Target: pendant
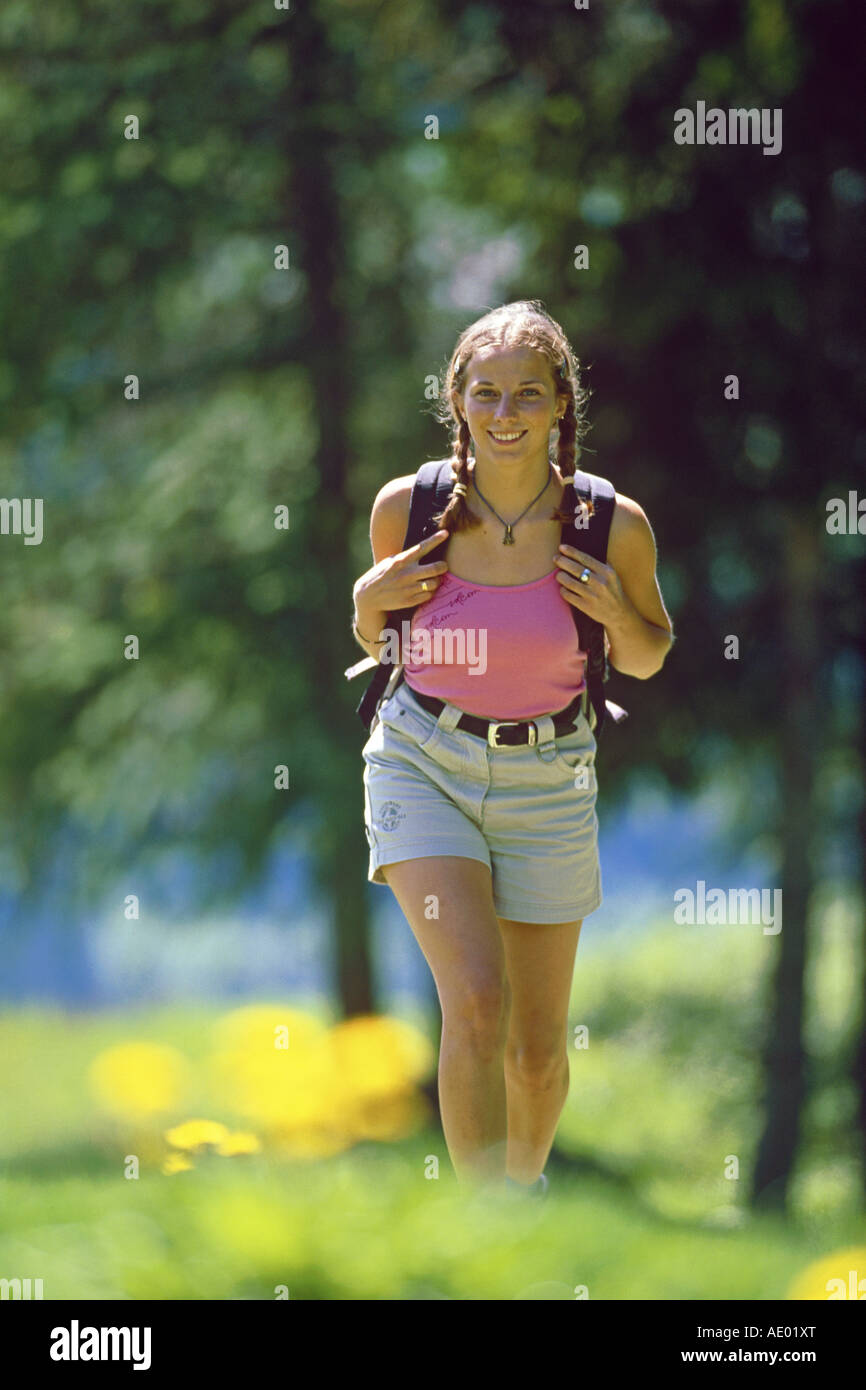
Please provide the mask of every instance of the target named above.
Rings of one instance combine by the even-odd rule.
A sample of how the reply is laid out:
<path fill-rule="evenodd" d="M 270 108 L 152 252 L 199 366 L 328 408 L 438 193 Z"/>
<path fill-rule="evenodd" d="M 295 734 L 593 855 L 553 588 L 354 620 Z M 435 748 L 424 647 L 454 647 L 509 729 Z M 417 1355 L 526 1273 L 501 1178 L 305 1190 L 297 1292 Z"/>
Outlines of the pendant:
<path fill-rule="evenodd" d="M 512 533 L 512 526 L 508 524 L 506 526 L 506 531 L 503 540 L 503 544 L 512 545 L 515 543 Z"/>

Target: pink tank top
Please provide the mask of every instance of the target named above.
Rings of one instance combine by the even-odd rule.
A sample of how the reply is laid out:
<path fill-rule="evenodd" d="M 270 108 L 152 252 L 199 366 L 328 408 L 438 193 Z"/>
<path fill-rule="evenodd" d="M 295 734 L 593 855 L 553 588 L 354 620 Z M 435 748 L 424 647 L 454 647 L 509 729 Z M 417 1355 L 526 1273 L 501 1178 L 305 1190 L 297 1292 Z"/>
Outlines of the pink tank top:
<path fill-rule="evenodd" d="M 480 585 L 444 573 L 435 595 L 414 610 L 403 655 L 404 677 L 412 689 L 450 702 L 467 713 L 493 719 L 526 719 L 563 710 L 585 686 L 586 653 L 580 648 L 572 608 L 561 595 L 556 569 L 538 580 L 515 586 Z"/>

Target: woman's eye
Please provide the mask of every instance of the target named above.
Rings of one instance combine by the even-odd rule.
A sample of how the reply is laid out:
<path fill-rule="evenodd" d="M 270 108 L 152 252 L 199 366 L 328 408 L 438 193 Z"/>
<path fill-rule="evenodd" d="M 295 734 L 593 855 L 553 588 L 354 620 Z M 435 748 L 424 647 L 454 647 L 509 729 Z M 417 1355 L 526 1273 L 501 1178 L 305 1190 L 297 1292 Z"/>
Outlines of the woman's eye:
<path fill-rule="evenodd" d="M 493 394 L 491 388 L 480 388 L 476 393 L 477 396 L 481 396 L 487 394 Z M 526 388 L 521 394 L 529 394 L 538 395 L 541 393 L 535 388 Z"/>

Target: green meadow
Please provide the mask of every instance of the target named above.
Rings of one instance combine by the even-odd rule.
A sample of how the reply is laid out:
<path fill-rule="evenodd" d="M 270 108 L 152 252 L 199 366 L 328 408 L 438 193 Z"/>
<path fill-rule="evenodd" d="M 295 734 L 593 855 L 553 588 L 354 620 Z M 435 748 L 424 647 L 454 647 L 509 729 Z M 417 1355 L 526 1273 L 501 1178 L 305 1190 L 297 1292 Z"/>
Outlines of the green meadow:
<path fill-rule="evenodd" d="M 36 1008 L 7 1011 L 0 1022 L 3 1127 L 0 1139 L 0 1277 L 41 1279 L 45 1299 L 636 1300 L 827 1298 L 826 1281 L 866 1244 L 847 1085 L 827 1072 L 848 1016 L 852 925 L 832 904 L 823 914 L 810 992 L 813 1073 L 820 1084 L 808 1106 L 800 1159 L 785 1214 L 751 1209 L 747 1182 L 760 1122 L 758 1059 L 771 940 L 752 928 L 684 933 L 662 924 L 639 940 L 581 941 L 572 998 L 571 1089 L 547 1171 L 552 1185 L 547 1200 L 463 1188 L 454 1181 L 442 1136 L 418 1087 L 435 1071 L 435 1021 L 401 1016 L 393 1034 L 371 1019 L 345 1031 L 312 1000 L 79 1014 Z M 269 1034 L 280 1017 L 290 1020 L 283 1058 Z"/>

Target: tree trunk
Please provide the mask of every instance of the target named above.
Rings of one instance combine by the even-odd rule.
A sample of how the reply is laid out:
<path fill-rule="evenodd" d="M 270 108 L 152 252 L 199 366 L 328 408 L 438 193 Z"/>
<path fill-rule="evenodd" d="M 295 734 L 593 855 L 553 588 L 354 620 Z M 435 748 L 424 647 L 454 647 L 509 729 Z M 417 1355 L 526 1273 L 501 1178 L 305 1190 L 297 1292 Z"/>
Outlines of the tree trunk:
<path fill-rule="evenodd" d="M 331 750 L 322 771 L 321 827 L 315 841 L 316 878 L 331 909 L 335 991 L 344 1017 L 375 1011 L 367 901 L 358 884 L 366 882 L 366 843 L 362 826 L 362 799 L 346 792 L 359 782 L 359 759 L 350 755 L 364 733 L 347 697 L 344 670 L 352 641 L 349 627 L 352 585 L 348 556 L 349 513 L 345 473 L 350 453 L 347 426 L 355 377 L 340 285 L 346 274 L 347 256 L 334 177 L 339 157 L 338 136 L 328 128 L 337 100 L 351 107 L 352 64 L 330 46 L 314 7 L 302 6 L 295 11 L 292 26 L 293 71 L 282 114 L 286 136 L 287 189 L 283 202 L 283 228 L 292 263 L 304 277 L 306 291 L 293 316 L 301 324 L 296 341 L 300 358 L 309 373 L 319 445 L 316 459 L 321 486 L 306 515 L 312 534 L 304 548 L 307 555 L 320 558 L 315 584 L 309 587 L 313 621 L 304 628 L 312 688 L 321 694 L 320 712 L 327 722 L 323 744 Z"/>
<path fill-rule="evenodd" d="M 812 850 L 812 799 L 816 762 L 816 742 L 821 736 L 819 711 L 816 707 L 816 664 L 819 659 L 817 593 L 819 554 L 815 517 L 786 513 L 783 518 L 780 565 L 782 662 L 779 674 L 782 816 L 782 928 L 776 943 L 777 955 L 768 1033 L 763 1050 L 764 1085 L 764 1123 L 753 1174 L 752 1201 L 755 1206 L 784 1210 L 800 1133 L 801 1110 L 805 1093 L 805 1059 L 803 1041 L 804 982 L 807 944 L 807 916 L 813 883 Z"/>

